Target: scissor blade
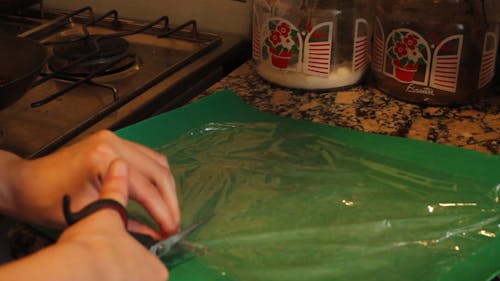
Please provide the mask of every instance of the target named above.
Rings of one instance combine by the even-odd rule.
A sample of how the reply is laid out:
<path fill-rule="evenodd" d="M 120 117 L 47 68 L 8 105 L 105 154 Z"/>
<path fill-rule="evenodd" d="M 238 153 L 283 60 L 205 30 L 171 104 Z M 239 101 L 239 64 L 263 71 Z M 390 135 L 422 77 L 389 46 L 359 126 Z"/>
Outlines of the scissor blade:
<path fill-rule="evenodd" d="M 191 225 L 180 232 L 168 238 L 158 242 L 152 246 L 151 245 L 150 251 L 156 255 L 157 257 L 161 257 L 168 253 L 172 247 L 191 233 L 208 220 L 209 219 L 204 219 L 196 223 Z"/>

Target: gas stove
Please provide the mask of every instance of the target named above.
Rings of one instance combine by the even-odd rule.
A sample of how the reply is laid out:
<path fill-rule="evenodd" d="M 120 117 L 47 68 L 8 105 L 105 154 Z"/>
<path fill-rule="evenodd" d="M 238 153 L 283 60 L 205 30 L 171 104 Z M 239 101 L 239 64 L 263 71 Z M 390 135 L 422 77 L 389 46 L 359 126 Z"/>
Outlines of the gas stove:
<path fill-rule="evenodd" d="M 182 105 L 225 75 L 248 58 L 250 47 L 241 35 L 201 32 L 195 20 L 176 26 L 170 25 L 168 15 L 149 22 L 121 18 L 116 10 L 97 16 L 89 6 L 74 11 L 49 11 L 31 10 L 22 14 L 0 16 L 0 34 L 9 34 L 37 40 L 46 47 L 49 55 L 46 65 L 28 92 L 16 103 L 0 111 L 0 148 L 28 158 L 38 157 L 101 129 L 115 130 Z"/>

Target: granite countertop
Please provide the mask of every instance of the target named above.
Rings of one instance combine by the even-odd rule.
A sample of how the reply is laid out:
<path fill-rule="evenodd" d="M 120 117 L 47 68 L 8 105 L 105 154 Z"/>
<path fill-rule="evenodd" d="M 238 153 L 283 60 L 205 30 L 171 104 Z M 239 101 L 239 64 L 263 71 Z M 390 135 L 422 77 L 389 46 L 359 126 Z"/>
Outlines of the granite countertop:
<path fill-rule="evenodd" d="M 498 78 L 490 90 L 491 94 L 474 104 L 457 107 L 434 107 L 417 105 L 398 100 L 387 95 L 378 90 L 368 82 L 351 88 L 338 91 L 319 92 L 290 89 L 274 85 L 261 78 L 257 73 L 253 61 L 249 60 L 220 81 L 194 99 L 198 99 L 225 89 L 231 89 L 246 102 L 258 109 L 267 112 L 296 119 L 301 119 L 368 132 L 403 137 L 456 146 L 492 154 L 499 154 L 500 134 L 500 83 Z"/>

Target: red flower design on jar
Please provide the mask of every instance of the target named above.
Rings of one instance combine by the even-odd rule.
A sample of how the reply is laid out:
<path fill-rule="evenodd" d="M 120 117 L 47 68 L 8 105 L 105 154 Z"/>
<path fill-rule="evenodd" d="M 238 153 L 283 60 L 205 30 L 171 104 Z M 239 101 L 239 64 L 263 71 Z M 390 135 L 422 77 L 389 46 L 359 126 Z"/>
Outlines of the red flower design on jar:
<path fill-rule="evenodd" d="M 299 53 L 300 42 L 298 30 L 290 23 L 280 19 L 271 19 L 268 23 L 268 28 L 269 32 L 264 44 L 269 48 L 271 64 L 278 68 L 283 69 L 287 68 L 289 62 L 293 55 Z"/>
<path fill-rule="evenodd" d="M 410 34 L 411 35 L 407 35 L 403 40 L 404 44 L 406 44 L 406 45 L 409 49 L 414 50 L 418 42 L 417 38 L 414 35 Z"/>
<path fill-rule="evenodd" d="M 405 57 L 403 56 L 407 55 L 407 48 L 406 44 L 405 44 L 401 42 L 397 42 L 395 47 L 394 48 L 395 51 L 398 57 Z"/>
<path fill-rule="evenodd" d="M 283 22 L 278 26 L 278 28 L 277 29 L 282 36 L 287 37 L 290 31 L 290 26 L 287 24 Z"/>
<path fill-rule="evenodd" d="M 280 32 L 276 31 L 272 31 L 270 36 L 269 37 L 269 38 L 273 45 L 276 45 L 280 43 L 281 41 L 281 37 Z"/>

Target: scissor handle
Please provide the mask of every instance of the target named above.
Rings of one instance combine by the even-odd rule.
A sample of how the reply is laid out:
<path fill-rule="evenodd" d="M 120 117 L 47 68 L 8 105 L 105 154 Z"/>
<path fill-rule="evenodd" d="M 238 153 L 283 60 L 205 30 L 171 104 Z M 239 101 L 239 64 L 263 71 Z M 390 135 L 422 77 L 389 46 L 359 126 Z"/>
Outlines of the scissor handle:
<path fill-rule="evenodd" d="M 121 217 L 125 227 L 127 227 L 128 221 L 127 211 L 123 205 L 117 201 L 112 199 L 101 199 L 93 202 L 89 204 L 79 211 L 73 213 L 70 207 L 71 203 L 71 199 L 69 195 L 64 195 L 63 200 L 63 213 L 66 221 L 69 226 L 88 216 L 102 209 L 110 208 L 118 212 Z"/>
<path fill-rule="evenodd" d="M 69 226 L 92 214 L 102 209 L 110 208 L 117 211 L 120 215 L 124 223 L 124 226 L 127 227 L 128 223 L 128 217 L 126 208 L 122 204 L 115 200 L 111 199 L 101 199 L 93 202 L 86 206 L 78 212 L 72 212 L 70 207 L 71 203 L 71 199 L 69 195 L 65 195 L 63 198 L 63 213 L 66 221 Z M 129 232 L 134 238 L 142 244 L 148 249 L 158 241 L 148 235 L 134 232 Z"/>

